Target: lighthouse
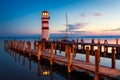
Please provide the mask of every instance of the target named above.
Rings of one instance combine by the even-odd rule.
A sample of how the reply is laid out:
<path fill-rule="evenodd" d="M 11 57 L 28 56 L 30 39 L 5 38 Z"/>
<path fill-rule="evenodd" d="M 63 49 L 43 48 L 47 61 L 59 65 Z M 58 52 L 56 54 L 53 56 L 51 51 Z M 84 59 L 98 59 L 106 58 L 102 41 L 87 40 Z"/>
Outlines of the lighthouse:
<path fill-rule="evenodd" d="M 49 40 L 49 21 L 50 17 L 49 16 L 49 12 L 47 11 L 42 11 L 42 19 L 41 17 L 42 21 L 42 40 Z"/>

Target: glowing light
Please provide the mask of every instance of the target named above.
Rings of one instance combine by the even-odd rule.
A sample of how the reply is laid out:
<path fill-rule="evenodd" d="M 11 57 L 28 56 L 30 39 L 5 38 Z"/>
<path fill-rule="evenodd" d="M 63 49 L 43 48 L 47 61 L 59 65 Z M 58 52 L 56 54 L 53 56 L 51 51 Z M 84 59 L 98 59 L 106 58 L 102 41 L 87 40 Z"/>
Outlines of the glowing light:
<path fill-rule="evenodd" d="M 44 15 L 44 13 L 41 14 Z"/>
<path fill-rule="evenodd" d="M 47 15 L 45 12 L 45 17 Z"/>
<path fill-rule="evenodd" d="M 48 76 L 49 75 L 49 71 L 45 70 L 44 72 L 43 70 L 43 76 Z"/>

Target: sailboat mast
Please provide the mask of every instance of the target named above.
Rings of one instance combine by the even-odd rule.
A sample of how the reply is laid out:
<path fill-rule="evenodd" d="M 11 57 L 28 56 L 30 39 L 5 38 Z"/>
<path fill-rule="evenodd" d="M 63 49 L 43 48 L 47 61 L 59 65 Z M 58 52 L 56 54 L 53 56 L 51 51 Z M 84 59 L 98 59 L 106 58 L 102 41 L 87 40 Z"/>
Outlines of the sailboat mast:
<path fill-rule="evenodd" d="M 68 30 L 67 25 L 68 27 L 67 18 L 67 12 L 66 14 L 66 38 L 68 38 L 68 33 L 67 35 Z"/>

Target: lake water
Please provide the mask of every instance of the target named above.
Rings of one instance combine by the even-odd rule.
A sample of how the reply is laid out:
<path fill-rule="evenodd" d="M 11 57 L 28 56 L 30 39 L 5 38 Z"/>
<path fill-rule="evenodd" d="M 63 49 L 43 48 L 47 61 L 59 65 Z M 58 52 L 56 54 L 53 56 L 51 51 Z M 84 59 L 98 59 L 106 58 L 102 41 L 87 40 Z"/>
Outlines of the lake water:
<path fill-rule="evenodd" d="M 66 67 L 55 64 L 51 67 L 50 66 L 47 61 L 44 61 L 44 60 L 40 62 L 38 62 L 35 60 L 21 54 L 15 53 L 17 52 L 6 51 L 4 48 L 4 39 L 0 39 L 0 80 L 9 80 L 7 79 L 14 80 L 93 80 L 93 76 L 91 73 L 90 75 L 85 73 L 86 72 L 78 71 L 72 71 L 72 73 L 71 74 L 67 74 L 67 69 Z M 101 58 L 101 63 L 99 64 L 106 66 L 111 67 L 111 59 L 107 58 Z M 78 55 L 74 58 L 85 61 L 85 55 L 81 54 L 76 54 Z M 29 41 L 33 42 L 35 38 L 26 38 L 28 39 L 23 38 L 19 39 L 21 38 L 17 39 L 20 40 L 26 40 L 24 41 L 31 40 Z M 115 43 L 115 39 L 113 38 L 108 38 L 106 39 L 110 42 L 108 43 Z M 120 69 L 120 60 L 116 60 L 116 65 L 117 69 Z M 93 63 L 94 63 L 94 56 L 90 56 L 90 62 Z M 84 37 L 85 41 L 90 42 L 91 39 L 89 38 L 85 38 Z M 64 52 L 63 52 L 60 54 L 59 51 L 57 51 L 59 56 L 60 55 L 64 55 Z M 107 38 L 102 38 L 101 41 L 105 41 L 103 40 Z M 94 40 L 97 41 L 97 38 Z"/>

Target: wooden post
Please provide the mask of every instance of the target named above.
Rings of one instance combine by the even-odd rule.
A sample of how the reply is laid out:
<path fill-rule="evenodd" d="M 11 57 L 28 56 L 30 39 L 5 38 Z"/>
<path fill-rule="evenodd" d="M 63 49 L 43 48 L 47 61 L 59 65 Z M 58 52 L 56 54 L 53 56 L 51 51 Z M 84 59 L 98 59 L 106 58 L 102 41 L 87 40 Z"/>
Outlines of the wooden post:
<path fill-rule="evenodd" d="M 65 57 L 69 57 L 68 56 L 69 47 L 67 43 L 65 46 Z"/>
<path fill-rule="evenodd" d="M 75 44 L 73 44 L 72 47 L 72 54 L 74 58 L 75 56 Z"/>
<path fill-rule="evenodd" d="M 100 63 L 99 65 L 100 61 L 100 54 L 99 50 L 95 50 L 95 75 L 94 80 L 99 80 L 99 69 Z"/>
<path fill-rule="evenodd" d="M 91 49 L 90 50 L 93 55 L 94 49 L 94 44 L 93 46 L 94 42 L 94 39 L 92 37 L 91 44 L 92 42 Z"/>
<path fill-rule="evenodd" d="M 119 53 L 119 49 L 120 49 L 119 47 L 116 47 L 116 52 Z M 118 38 L 116 38 L 116 43 L 118 46 Z"/>
<path fill-rule="evenodd" d="M 55 40 L 54 44 L 55 54 L 57 54 L 57 44 Z"/>
<path fill-rule="evenodd" d="M 16 47 L 15 42 L 16 40 L 13 40 L 13 48 L 15 51 L 15 45 Z"/>
<path fill-rule="evenodd" d="M 71 48 L 72 47 L 68 46 L 68 73 L 72 72 L 71 71 L 72 58 L 71 53 Z"/>
<path fill-rule="evenodd" d="M 106 56 L 106 54 L 108 51 L 108 47 L 104 46 L 104 56 Z M 108 41 L 106 40 L 105 39 L 104 44 L 108 44 Z"/>
<path fill-rule="evenodd" d="M 105 46 L 104 47 L 104 56 L 106 56 L 106 54 L 107 50 Z"/>
<path fill-rule="evenodd" d="M 23 43 L 22 50 L 24 54 L 25 48 L 25 40 Z"/>
<path fill-rule="evenodd" d="M 118 38 L 116 38 L 116 44 L 118 44 Z"/>
<path fill-rule="evenodd" d="M 38 43 L 38 61 L 40 61 L 41 53 L 41 43 Z"/>
<path fill-rule="evenodd" d="M 61 41 L 60 40 L 58 44 L 59 46 L 59 50 L 61 54 Z"/>
<path fill-rule="evenodd" d="M 89 63 L 89 56 L 90 52 L 89 51 L 89 47 L 86 47 L 86 62 Z"/>
<path fill-rule="evenodd" d="M 81 44 L 82 42 L 81 48 L 82 46 L 82 51 L 86 50 L 85 49 L 84 41 L 85 40 L 81 39 Z"/>
<path fill-rule="evenodd" d="M 31 43 L 32 42 L 28 41 L 28 46 L 29 52 L 29 56 L 31 56 L 31 52 L 30 51 L 31 47 Z"/>
<path fill-rule="evenodd" d="M 53 63 L 53 57 L 54 53 L 53 55 L 54 51 L 53 53 L 54 48 L 54 44 L 52 43 L 51 42 L 51 47 L 50 58 L 50 64 L 52 67 Z"/>
<path fill-rule="evenodd" d="M 77 37 L 76 47 L 77 45 L 76 49 L 77 48 L 78 51 L 78 39 Z"/>
<path fill-rule="evenodd" d="M 34 42 L 34 48 L 36 51 L 36 39 Z"/>
<path fill-rule="evenodd" d="M 98 50 L 101 54 L 101 48 L 100 43 L 100 39 L 98 39 Z"/>
<path fill-rule="evenodd" d="M 112 68 L 116 68 L 116 55 L 114 47 L 112 47 Z"/>

